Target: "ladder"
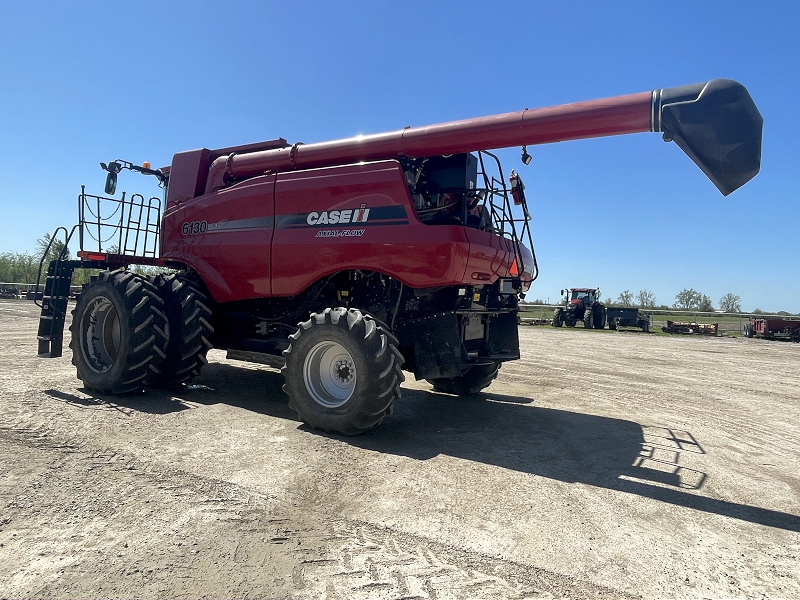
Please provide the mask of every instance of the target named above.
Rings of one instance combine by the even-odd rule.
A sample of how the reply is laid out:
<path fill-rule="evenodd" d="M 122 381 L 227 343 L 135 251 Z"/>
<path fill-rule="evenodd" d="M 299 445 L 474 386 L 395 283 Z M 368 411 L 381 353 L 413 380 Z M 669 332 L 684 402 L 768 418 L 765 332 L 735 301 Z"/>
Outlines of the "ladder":
<path fill-rule="evenodd" d="M 62 356 L 64 322 L 65 321 L 73 271 L 81 265 L 81 260 L 63 260 L 57 259 L 50 262 L 46 278 L 42 299 L 42 306 L 37 337 L 38 341 L 38 356 L 44 358 L 56 358 Z"/>

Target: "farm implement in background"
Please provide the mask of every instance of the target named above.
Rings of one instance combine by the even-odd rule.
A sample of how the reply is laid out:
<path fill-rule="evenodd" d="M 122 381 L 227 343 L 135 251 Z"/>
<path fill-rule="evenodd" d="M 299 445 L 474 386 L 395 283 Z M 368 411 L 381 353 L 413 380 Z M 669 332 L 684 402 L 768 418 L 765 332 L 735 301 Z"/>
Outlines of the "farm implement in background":
<path fill-rule="evenodd" d="M 749 323 L 744 326 L 744 333 L 746 337 L 751 338 L 755 337 L 770 340 L 778 340 L 791 341 L 796 343 L 800 343 L 800 320 L 796 320 L 776 318 L 761 318 L 751 317 Z"/>
<path fill-rule="evenodd" d="M 662 331 L 666 333 L 690 335 L 695 334 L 711 336 L 716 336 L 718 333 L 718 323 L 675 322 L 668 320 L 666 326 L 662 327 Z"/>

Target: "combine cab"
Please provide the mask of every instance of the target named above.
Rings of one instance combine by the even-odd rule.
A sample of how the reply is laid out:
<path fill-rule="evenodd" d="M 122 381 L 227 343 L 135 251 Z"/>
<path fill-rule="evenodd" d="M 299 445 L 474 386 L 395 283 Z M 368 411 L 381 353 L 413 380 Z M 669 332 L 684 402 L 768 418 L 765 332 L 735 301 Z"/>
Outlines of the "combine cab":
<path fill-rule="evenodd" d="M 604 329 L 606 318 L 604 305 L 599 302 L 600 292 L 599 288 L 570 288 L 568 292 L 568 296 L 563 307 L 557 307 L 554 311 L 552 326 L 561 327 L 563 323 L 570 327 L 575 327 L 578 321 L 582 322 L 585 328 Z M 566 290 L 561 290 L 563 296 Z"/>

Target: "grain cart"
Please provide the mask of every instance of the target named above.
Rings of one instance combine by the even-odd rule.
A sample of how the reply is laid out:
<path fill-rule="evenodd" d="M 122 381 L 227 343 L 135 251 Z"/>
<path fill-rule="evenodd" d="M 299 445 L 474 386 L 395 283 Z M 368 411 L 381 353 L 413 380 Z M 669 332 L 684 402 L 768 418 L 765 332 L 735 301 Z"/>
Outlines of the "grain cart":
<path fill-rule="evenodd" d="M 609 329 L 616 330 L 620 327 L 636 327 L 641 329 L 645 332 L 649 332 L 650 324 L 650 316 L 635 307 L 606 307 L 606 316 L 608 323 Z"/>
<path fill-rule="evenodd" d="M 575 327 L 578 321 L 582 322 L 586 328 L 604 329 L 606 319 L 604 305 L 599 302 L 600 292 L 599 288 L 572 288 L 567 291 L 564 307 L 555 307 L 551 326 L 560 327 L 565 324 L 569 327 Z M 561 295 L 565 295 L 565 290 L 561 290 Z"/>
<path fill-rule="evenodd" d="M 281 138 L 249 145 L 178 152 L 168 167 L 154 169 L 120 160 L 101 165 L 107 172 L 105 196 L 80 193 L 78 225 L 55 232 L 68 244 L 77 232 L 80 248 L 77 260 L 58 259 L 48 264 L 38 335 L 40 357 L 61 357 L 69 285 L 75 268 L 100 269 L 77 299 L 70 328 L 72 360 L 86 388 L 102 393 L 120 394 L 185 384 L 200 372 L 210 348 L 226 349 L 230 358 L 261 361 L 282 369 L 290 406 L 313 428 L 348 434 L 364 432 L 381 422 L 399 397 L 404 368 L 442 392 L 461 395 L 476 392 L 491 384 L 503 362 L 519 359 L 518 303 L 537 275 L 524 188 L 518 173 L 506 174 L 490 149 L 521 146 L 524 165 L 530 162 L 527 145 L 649 131 L 659 132 L 682 148 L 726 196 L 756 175 L 760 167 L 762 118 L 745 88 L 729 79 L 560 106 L 523 111 L 319 143 L 290 143 Z M 123 169 L 156 177 L 165 190 L 164 198 L 116 195 L 117 176 Z M 145 277 L 130 269 L 135 265 L 172 268 L 171 274 Z"/>

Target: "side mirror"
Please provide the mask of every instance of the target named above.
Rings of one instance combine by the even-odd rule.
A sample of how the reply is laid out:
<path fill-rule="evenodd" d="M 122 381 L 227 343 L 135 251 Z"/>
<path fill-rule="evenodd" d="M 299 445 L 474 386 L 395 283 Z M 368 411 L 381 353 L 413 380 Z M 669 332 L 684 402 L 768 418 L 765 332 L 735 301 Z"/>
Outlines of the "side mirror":
<path fill-rule="evenodd" d="M 115 193 L 117 182 L 117 173 L 113 172 L 109 172 L 106 179 L 105 188 L 105 193 L 109 195 L 114 195 Z"/>
<path fill-rule="evenodd" d="M 118 162 L 114 161 L 107 165 L 104 163 L 100 163 L 101 169 L 108 171 L 105 187 L 105 193 L 109 195 L 114 195 L 117 183 L 117 175 L 122 169 L 122 165 Z"/>
<path fill-rule="evenodd" d="M 561 291 L 560 289 L 560 294 L 563 296 L 565 292 L 564 292 L 563 288 Z"/>

